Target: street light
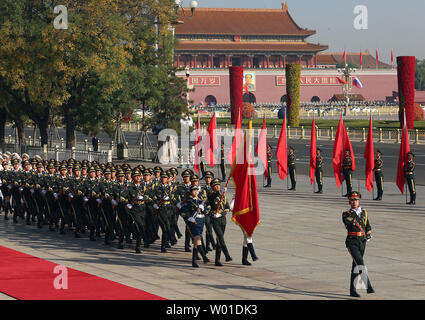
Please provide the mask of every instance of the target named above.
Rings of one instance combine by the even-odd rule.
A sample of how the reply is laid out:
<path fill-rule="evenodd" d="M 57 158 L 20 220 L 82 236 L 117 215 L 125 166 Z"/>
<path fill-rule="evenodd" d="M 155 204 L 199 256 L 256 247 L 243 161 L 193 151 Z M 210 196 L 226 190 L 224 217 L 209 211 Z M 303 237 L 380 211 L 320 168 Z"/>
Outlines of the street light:
<path fill-rule="evenodd" d="M 352 88 L 352 83 L 353 75 L 357 70 L 354 68 L 350 68 L 347 63 L 344 68 L 345 69 L 338 69 L 338 73 L 342 73 L 343 78 L 345 82 L 342 85 L 343 94 L 346 100 L 346 105 L 344 111 L 344 115 L 348 115 L 350 112 L 349 105 L 350 99 L 350 95 Z"/>

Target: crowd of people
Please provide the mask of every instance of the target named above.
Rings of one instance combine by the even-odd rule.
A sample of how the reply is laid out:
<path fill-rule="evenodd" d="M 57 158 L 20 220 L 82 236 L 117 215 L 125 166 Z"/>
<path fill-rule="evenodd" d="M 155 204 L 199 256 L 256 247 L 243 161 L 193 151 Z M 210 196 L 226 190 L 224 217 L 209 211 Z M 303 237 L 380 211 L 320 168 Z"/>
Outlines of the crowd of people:
<path fill-rule="evenodd" d="M 53 159 L 43 161 L 38 155 L 31 159 L 27 154 L 20 155 L 8 153 L 0 154 L 1 205 L 5 220 L 13 219 L 13 223 L 18 223 L 22 218 L 28 226 L 36 222 L 39 229 L 48 226 L 50 231 L 62 234 L 71 231 L 77 239 L 88 233 L 89 241 L 95 241 L 103 237 L 105 245 L 110 245 L 118 239 L 118 249 L 124 249 L 124 241 L 130 245 L 135 239 L 135 252 L 141 254 L 141 246 L 147 248 L 156 241 L 160 241 L 160 250 L 163 254 L 170 248 L 176 245 L 179 239 L 184 237 L 184 248 L 186 252 L 192 252 L 192 267 L 199 267 L 196 261 L 202 259 L 204 263 L 209 263 L 208 252 L 215 250 L 215 266 L 222 266 L 220 254 L 224 253 L 226 263 L 232 260 L 225 241 L 226 217 L 231 211 L 231 203 L 227 198 L 226 191 L 221 189 L 221 180 L 214 177 L 213 173 L 207 170 L 201 179 L 189 168 L 180 173 L 183 181 L 177 182 L 178 172 L 177 168 L 164 169 L 159 166 L 149 168 L 139 165 L 133 168 L 129 164 L 99 163 L 86 160 L 78 161 L 71 158 L 60 162 Z M 249 253 L 254 261 L 258 259 L 255 253 L 251 238 L 244 235 L 242 258 L 242 265 L 252 265 L 248 260 Z M 180 217 L 185 221 L 185 231 L 181 232 L 177 223 Z M 200 185 L 203 179 L 205 184 Z"/>

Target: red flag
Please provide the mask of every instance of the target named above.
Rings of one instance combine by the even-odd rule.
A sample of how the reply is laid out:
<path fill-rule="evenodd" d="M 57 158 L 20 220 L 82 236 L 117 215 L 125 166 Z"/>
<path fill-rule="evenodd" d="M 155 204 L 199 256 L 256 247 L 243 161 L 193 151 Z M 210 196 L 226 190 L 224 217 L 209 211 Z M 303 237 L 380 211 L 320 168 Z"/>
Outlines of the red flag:
<path fill-rule="evenodd" d="M 262 129 L 261 129 L 259 138 L 255 150 L 256 154 L 259 156 L 262 161 L 264 168 L 265 171 L 264 174 L 266 178 L 268 174 L 267 147 L 267 138 L 266 119 L 264 114 Z"/>
<path fill-rule="evenodd" d="M 208 135 L 207 136 L 205 140 L 206 160 L 210 167 L 214 167 L 216 163 L 216 160 L 214 154 L 214 150 L 217 149 L 218 143 L 217 144 L 216 123 L 216 119 L 215 112 L 209 123 L 207 130 Z"/>
<path fill-rule="evenodd" d="M 350 155 L 352 160 L 352 171 L 355 171 L 356 169 L 355 161 L 355 157 L 353 149 L 349 138 L 347 130 L 345 126 L 344 122 L 342 123 L 343 127 L 343 140 L 344 152 L 343 156 L 345 156 L 345 152 L 348 150 L 350 151 Z"/>
<path fill-rule="evenodd" d="M 343 127 L 343 120 L 341 115 L 334 142 L 333 151 L 333 168 L 337 186 L 339 189 L 341 185 L 344 180 L 344 176 L 342 175 L 343 153 L 343 139 L 342 135 Z"/>
<path fill-rule="evenodd" d="M 340 77 L 337 77 L 338 82 L 342 84 L 347 84 L 347 81 Z"/>
<path fill-rule="evenodd" d="M 394 56 L 393 49 L 391 49 L 391 64 L 393 67 L 394 63 Z"/>
<path fill-rule="evenodd" d="M 346 50 L 344 50 L 343 57 L 343 67 L 345 67 L 346 63 Z"/>
<path fill-rule="evenodd" d="M 402 194 L 404 194 L 405 174 L 405 165 L 407 162 L 407 155 L 410 151 L 410 146 L 408 132 L 406 124 L 405 113 L 404 116 L 404 125 L 402 135 L 401 143 L 400 147 L 398 164 L 396 182 L 397 185 Z"/>
<path fill-rule="evenodd" d="M 376 48 L 376 66 L 378 66 L 379 54 L 378 56 L 378 51 Z"/>
<path fill-rule="evenodd" d="M 200 159 L 201 139 L 201 135 L 200 118 L 198 113 L 197 124 L 196 123 L 195 139 L 195 150 L 194 169 L 197 174 L 199 172 L 200 164 Z"/>
<path fill-rule="evenodd" d="M 245 82 L 244 88 L 243 86 L 245 92 L 247 93 L 245 94 L 249 94 L 248 86 Z"/>
<path fill-rule="evenodd" d="M 314 115 L 313 118 L 311 133 L 310 153 L 310 178 L 311 184 L 314 184 L 315 177 L 316 161 L 316 129 Z"/>
<path fill-rule="evenodd" d="M 370 115 L 370 121 L 368 134 L 364 155 L 364 157 L 366 161 L 365 172 L 366 181 L 365 183 L 366 189 L 370 192 L 372 191 L 373 187 L 373 179 L 374 157 L 374 148 L 373 137 L 372 122 L 372 118 Z"/>
<path fill-rule="evenodd" d="M 238 112 L 237 115 L 235 127 L 235 133 L 231 148 L 230 149 L 227 156 L 229 163 L 233 164 L 235 160 L 236 156 L 239 146 L 243 139 L 242 128 L 242 124 L 240 112 Z"/>
<path fill-rule="evenodd" d="M 286 115 L 283 121 L 282 127 L 280 135 L 278 142 L 276 153 L 277 157 L 277 165 L 279 176 L 282 180 L 285 180 L 287 176 L 288 172 L 287 157 L 287 144 L 286 123 Z"/>
<path fill-rule="evenodd" d="M 240 226 L 242 230 L 246 232 L 249 237 L 251 237 L 255 229 L 260 222 L 256 179 L 254 162 L 253 164 L 250 142 L 250 138 L 252 126 L 252 122 L 249 120 L 248 131 L 245 135 L 244 141 L 238 149 L 237 160 L 233 164 L 231 176 L 235 185 L 235 198 L 232 217 L 233 221 Z M 243 161 L 239 161 L 239 157 L 243 154 L 246 154 Z"/>
<path fill-rule="evenodd" d="M 363 58 L 362 51 L 360 51 L 360 66 L 362 66 L 362 62 Z"/>

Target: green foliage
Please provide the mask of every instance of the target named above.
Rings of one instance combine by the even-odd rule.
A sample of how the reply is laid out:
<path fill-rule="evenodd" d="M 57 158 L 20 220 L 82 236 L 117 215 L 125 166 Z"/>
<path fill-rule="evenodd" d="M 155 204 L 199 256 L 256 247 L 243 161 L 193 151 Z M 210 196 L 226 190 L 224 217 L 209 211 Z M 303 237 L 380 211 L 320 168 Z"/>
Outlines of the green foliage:
<path fill-rule="evenodd" d="M 349 68 L 354 68 L 358 69 L 360 67 L 356 64 L 351 62 L 347 62 L 349 63 L 345 63 L 347 64 Z M 343 62 L 339 62 L 341 63 L 337 63 L 336 68 L 345 68 L 345 65 L 343 65 Z"/>
<path fill-rule="evenodd" d="M 296 127 L 299 125 L 300 99 L 300 91 L 301 81 L 300 83 L 301 75 L 301 64 L 287 64 L 286 69 L 286 75 L 287 83 L 286 81 L 287 99 L 288 110 L 287 114 L 288 120 L 288 125 Z"/>

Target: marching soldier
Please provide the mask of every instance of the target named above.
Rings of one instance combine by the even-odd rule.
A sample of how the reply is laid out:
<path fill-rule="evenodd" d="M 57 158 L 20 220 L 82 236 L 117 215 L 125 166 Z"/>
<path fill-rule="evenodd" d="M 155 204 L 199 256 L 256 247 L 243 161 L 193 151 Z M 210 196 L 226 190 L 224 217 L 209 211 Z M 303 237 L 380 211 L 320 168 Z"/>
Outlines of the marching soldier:
<path fill-rule="evenodd" d="M 22 162 L 23 169 L 21 172 L 21 186 L 20 191 L 22 188 L 22 197 L 24 204 L 24 212 L 26 212 L 26 224 L 31 226 L 31 221 L 35 223 L 35 218 L 36 214 L 33 202 L 32 194 L 34 191 L 32 183 L 33 183 L 32 178 L 31 164 L 29 160 L 24 160 L 23 164 Z M 41 226 L 41 220 L 40 223 Z"/>
<path fill-rule="evenodd" d="M 105 225 L 105 238 L 104 243 L 108 245 L 115 239 L 114 231 L 115 229 L 115 219 L 114 210 L 112 204 L 113 197 L 114 193 L 114 185 L 111 179 L 111 173 L 110 169 L 105 169 L 104 174 L 104 180 L 99 183 L 100 190 L 101 196 L 101 204 L 99 208 L 100 210 L 101 216 Z"/>
<path fill-rule="evenodd" d="M 196 268 L 200 267 L 196 262 L 197 253 L 199 252 L 203 259 L 204 263 L 210 262 L 201 244 L 201 236 L 203 231 L 204 223 L 204 211 L 205 209 L 202 200 L 198 198 L 199 188 L 194 185 L 190 187 L 190 196 L 187 200 L 185 204 L 181 209 L 182 215 L 190 231 L 190 233 L 193 239 L 192 267 Z"/>
<path fill-rule="evenodd" d="M 216 249 L 216 244 L 214 238 L 211 221 L 211 209 L 208 205 L 205 209 L 205 219 L 204 219 L 206 235 L 206 252 L 211 251 Z M 203 191 L 206 198 L 207 200 L 209 195 L 212 191 L 211 182 L 214 177 L 214 175 L 211 171 L 207 171 L 205 177 L 205 181 L 206 185 L 203 187 Z M 212 247 L 211 249 L 210 245 L 211 243 Z"/>
<path fill-rule="evenodd" d="M 179 210 L 182 208 L 190 194 L 191 180 L 191 175 L 189 170 L 185 170 L 182 174 L 183 181 L 178 187 L 176 191 L 176 197 L 178 201 L 177 205 L 176 205 Z M 187 252 L 191 252 L 190 245 L 191 238 L 190 233 L 188 227 L 186 227 L 185 230 L 185 250 Z"/>
<path fill-rule="evenodd" d="M 317 148 L 316 153 L 316 163 L 315 174 L 316 180 L 318 187 L 318 191 L 315 192 L 321 194 L 323 193 L 323 171 L 322 167 L 323 163 L 323 159 L 321 155 L 321 149 L 319 148 Z"/>
<path fill-rule="evenodd" d="M 59 192 L 55 196 L 57 205 L 59 209 L 61 217 L 60 230 L 60 234 L 65 234 L 65 224 L 67 224 L 70 229 L 72 219 L 69 215 L 69 206 L 68 193 L 70 186 L 69 180 L 67 174 L 67 167 L 64 165 L 60 167 L 60 176 L 56 179 L 58 186 Z"/>
<path fill-rule="evenodd" d="M 271 187 L 272 179 L 272 148 L 270 144 L 268 144 L 267 149 L 267 167 L 268 165 L 267 173 L 267 182 L 266 186 L 263 186 L 266 188 Z"/>
<path fill-rule="evenodd" d="M 56 171 L 54 163 L 50 163 L 47 167 L 48 173 L 44 176 L 43 185 L 43 190 L 41 191 L 49 219 L 49 231 L 55 231 L 55 229 L 59 227 L 59 217 L 58 212 L 59 210 L 56 203 L 54 195 L 58 193 L 58 186 L 56 182 Z"/>
<path fill-rule="evenodd" d="M 96 170 L 94 167 L 90 167 L 88 171 L 89 177 L 84 181 L 85 185 L 86 197 L 89 201 L 86 201 L 87 211 L 89 216 L 90 224 L 90 229 L 95 229 L 95 237 L 100 237 L 100 225 L 99 220 L 100 212 L 99 214 L 100 208 L 100 187 L 98 181 L 96 177 Z M 90 238 L 91 241 L 95 241 L 95 238 Z"/>
<path fill-rule="evenodd" d="M 414 155 L 411 151 L 407 155 L 408 159 L 407 163 L 405 165 L 405 176 L 410 195 L 410 200 L 409 204 L 415 205 L 416 195 L 415 181 L 414 170 L 415 170 Z"/>
<path fill-rule="evenodd" d="M 374 289 L 372 287 L 365 267 L 363 258 L 366 246 L 366 242 L 370 241 L 372 237 L 371 234 L 372 230 L 371 229 L 370 221 L 368 217 L 367 211 L 361 208 L 360 205 L 361 194 L 355 191 L 350 193 L 348 197 L 351 209 L 342 213 L 342 220 L 348 232 L 345 243 L 348 250 L 353 260 L 352 265 L 350 283 L 350 296 L 357 297 L 361 297 L 356 290 L 356 286 L 355 282 L 357 277 L 362 273 L 366 273 L 361 276 L 363 279 L 367 278 L 367 293 L 374 293 Z"/>
<path fill-rule="evenodd" d="M 146 196 L 145 198 L 146 220 L 146 235 L 148 244 L 154 243 L 156 239 L 157 231 L 158 229 L 154 227 L 157 225 L 156 216 L 153 212 L 153 200 L 155 189 L 155 184 L 151 180 L 152 175 L 149 169 L 145 169 L 143 173 L 144 184 L 144 192 Z M 180 236 L 181 238 L 181 233 Z"/>
<path fill-rule="evenodd" d="M 10 191 L 9 186 L 11 182 L 10 173 L 10 168 L 9 162 L 5 160 L 2 164 L 4 170 L 0 171 L 1 187 L 1 191 L 3 195 L 3 202 L 2 204 L 5 215 L 4 220 L 8 220 L 8 214 L 10 210 L 11 212 L 10 199 L 11 194 Z"/>
<path fill-rule="evenodd" d="M 34 203 L 36 207 L 37 217 L 37 224 L 38 228 L 42 228 L 42 225 L 45 221 L 47 224 L 50 219 L 47 212 L 45 207 L 45 203 L 42 196 L 42 187 L 44 184 L 44 178 L 45 174 L 43 172 L 44 167 L 42 163 L 38 162 L 36 165 L 36 172 L 33 174 L 32 179 L 33 190 L 32 194 Z"/>
<path fill-rule="evenodd" d="M 117 216 L 119 227 L 119 236 L 118 234 L 119 239 L 118 248 L 123 249 L 124 237 L 127 241 L 127 243 L 131 243 L 130 236 L 130 232 L 128 220 L 128 215 L 126 209 L 128 202 L 128 198 L 129 194 L 127 182 L 126 184 L 125 179 L 125 174 L 123 170 L 118 170 L 117 175 L 117 183 L 114 187 L 114 197 L 117 204 Z"/>
<path fill-rule="evenodd" d="M 377 185 L 377 197 L 373 200 L 382 200 L 383 190 L 383 161 L 381 158 L 382 154 L 380 150 L 377 150 L 374 168 L 376 185 Z"/>
<path fill-rule="evenodd" d="M 350 152 L 350 150 L 346 150 L 345 153 L 343 164 L 343 174 L 345 178 L 346 181 L 347 193 L 343 196 L 346 197 L 352 192 L 352 160 Z"/>
<path fill-rule="evenodd" d="M 288 169 L 291 181 L 291 188 L 288 190 L 296 190 L 296 158 L 295 156 L 293 147 L 290 146 L 289 148 L 288 161 Z"/>
<path fill-rule="evenodd" d="M 232 261 L 225 242 L 224 240 L 224 236 L 226 225 L 226 216 L 230 211 L 230 207 L 225 194 L 222 199 L 220 180 L 218 178 L 214 178 L 211 183 L 212 191 L 209 195 L 208 200 L 209 205 L 211 208 L 212 221 L 212 225 L 217 237 L 216 242 L 216 247 L 215 266 L 222 266 L 220 260 L 222 250 L 226 258 L 226 262 Z"/>
<path fill-rule="evenodd" d="M 12 159 L 12 165 L 13 167 L 10 173 L 10 181 L 11 183 L 9 188 L 11 193 L 12 199 L 13 222 L 16 223 L 18 222 L 18 216 L 23 218 L 24 213 L 21 201 L 21 193 L 23 190 L 21 184 L 20 164 L 18 159 Z"/>

